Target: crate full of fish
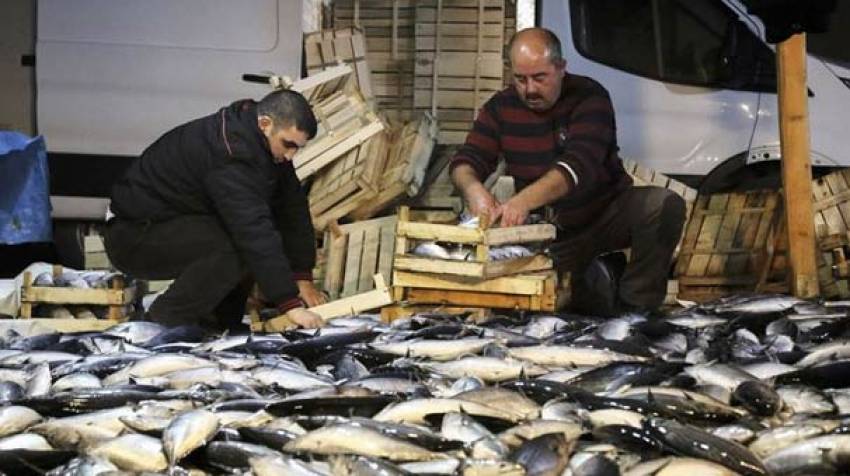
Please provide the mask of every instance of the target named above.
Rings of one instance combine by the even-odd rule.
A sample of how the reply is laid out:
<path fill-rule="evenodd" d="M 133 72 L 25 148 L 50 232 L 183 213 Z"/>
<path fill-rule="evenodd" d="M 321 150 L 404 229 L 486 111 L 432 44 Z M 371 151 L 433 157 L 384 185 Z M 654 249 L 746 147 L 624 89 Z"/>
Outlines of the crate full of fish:
<path fill-rule="evenodd" d="M 22 318 L 42 317 L 76 319 L 122 319 L 136 297 L 136 286 L 127 286 L 123 274 L 105 271 L 77 271 L 55 266 L 51 272 L 46 272 L 33 277 L 30 272 L 25 272 L 21 289 L 21 309 L 20 314 Z"/>
<path fill-rule="evenodd" d="M 409 220 L 409 210 L 403 206 L 398 213 L 396 252 L 393 268 L 398 270 L 476 278 L 480 280 L 552 269 L 552 260 L 542 252 L 545 243 L 555 238 L 556 230 L 552 224 L 536 224 L 505 228 L 488 228 L 486 221 L 476 218 L 463 221 L 458 225 L 452 225 L 414 222 Z"/>

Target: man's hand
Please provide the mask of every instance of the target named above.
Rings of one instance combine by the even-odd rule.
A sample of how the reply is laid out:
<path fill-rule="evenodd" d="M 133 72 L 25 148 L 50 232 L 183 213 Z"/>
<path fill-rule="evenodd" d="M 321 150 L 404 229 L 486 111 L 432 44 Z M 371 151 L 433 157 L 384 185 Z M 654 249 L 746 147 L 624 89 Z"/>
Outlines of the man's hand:
<path fill-rule="evenodd" d="M 290 329 L 295 325 L 305 328 L 316 328 L 324 326 L 324 320 L 318 315 L 302 307 L 291 309 L 283 315 L 276 317 L 265 322 L 263 327 L 265 332 L 281 332 Z"/>
<path fill-rule="evenodd" d="M 525 204 L 519 196 L 515 196 L 500 206 L 497 215 L 501 217 L 500 223 L 502 227 L 511 227 L 525 224 L 525 222 L 529 214 L 530 210 Z"/>
<path fill-rule="evenodd" d="M 296 283 L 299 290 L 299 297 L 305 302 L 308 307 L 313 307 L 327 302 L 327 296 L 322 292 L 318 290 L 312 281 L 308 280 L 297 280 Z"/>
<path fill-rule="evenodd" d="M 464 195 L 470 209 L 471 215 L 478 216 L 486 215 L 491 223 L 498 217 L 500 205 L 493 195 L 480 183 L 472 186 L 468 187 Z"/>

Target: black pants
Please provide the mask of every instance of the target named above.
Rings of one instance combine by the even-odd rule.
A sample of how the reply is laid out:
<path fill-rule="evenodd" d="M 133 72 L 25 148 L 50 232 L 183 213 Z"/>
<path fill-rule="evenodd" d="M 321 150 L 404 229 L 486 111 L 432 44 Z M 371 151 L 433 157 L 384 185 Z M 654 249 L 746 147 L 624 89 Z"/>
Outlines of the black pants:
<path fill-rule="evenodd" d="M 650 310 L 658 309 L 664 300 L 672 257 L 682 233 L 686 209 L 684 200 L 672 191 L 663 188 L 651 187 L 633 187 L 625 191 L 608 206 L 596 221 L 580 230 L 569 230 L 561 234 L 552 246 L 553 256 L 559 271 L 571 271 L 573 277 L 582 274 L 592 259 L 606 252 L 631 247 L 631 255 L 619 284 L 619 300 L 629 307 Z"/>
<path fill-rule="evenodd" d="M 175 280 L 165 293 L 156 299 L 147 313 L 151 320 L 166 325 L 201 324 L 226 329 L 239 329 L 244 314 L 246 302 L 252 283 L 230 237 L 216 217 L 193 214 L 158 223 L 138 222 L 116 219 L 111 220 L 107 226 L 105 236 L 105 247 L 112 264 L 121 271 L 141 279 L 171 279 Z"/>

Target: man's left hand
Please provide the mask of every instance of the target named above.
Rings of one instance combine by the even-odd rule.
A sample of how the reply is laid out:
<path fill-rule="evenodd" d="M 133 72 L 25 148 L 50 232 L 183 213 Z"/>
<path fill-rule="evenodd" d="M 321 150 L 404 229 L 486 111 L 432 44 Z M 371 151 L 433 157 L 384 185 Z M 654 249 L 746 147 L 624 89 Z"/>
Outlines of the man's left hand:
<path fill-rule="evenodd" d="M 499 208 L 500 223 L 502 227 L 511 227 L 525 224 L 527 218 L 530 210 L 517 196 L 515 196 L 501 205 Z"/>
<path fill-rule="evenodd" d="M 326 303 L 328 299 L 325 294 L 317 289 L 312 281 L 306 280 L 297 280 L 296 283 L 299 290 L 299 297 L 306 303 L 307 307 L 314 307 Z"/>

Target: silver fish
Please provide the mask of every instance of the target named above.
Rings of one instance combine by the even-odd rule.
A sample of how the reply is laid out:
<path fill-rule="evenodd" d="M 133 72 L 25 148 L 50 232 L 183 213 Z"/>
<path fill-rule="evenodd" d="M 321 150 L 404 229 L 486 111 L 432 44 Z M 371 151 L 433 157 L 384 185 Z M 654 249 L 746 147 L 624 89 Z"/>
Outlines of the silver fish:
<path fill-rule="evenodd" d="M 155 472 L 165 470 L 168 466 L 162 443 L 159 439 L 139 434 L 127 434 L 100 444 L 89 450 L 88 455 L 105 458 L 120 468 L 129 471 L 150 471 Z"/>
<path fill-rule="evenodd" d="M 444 457 L 442 454 L 432 452 L 402 440 L 387 436 L 380 432 L 370 428 L 348 424 L 342 424 L 319 428 L 297 438 L 284 445 L 284 451 L 298 453 L 305 453 L 326 455 L 349 454 L 386 458 L 392 461 L 413 461 L 438 459 Z"/>
<path fill-rule="evenodd" d="M 192 451 L 207 443 L 215 434 L 218 430 L 220 422 L 218 416 L 206 410 L 193 410 L 177 416 L 164 430 L 162 439 L 164 451 L 169 463 L 173 466 Z"/>

